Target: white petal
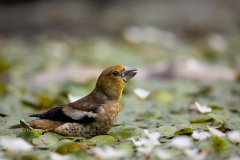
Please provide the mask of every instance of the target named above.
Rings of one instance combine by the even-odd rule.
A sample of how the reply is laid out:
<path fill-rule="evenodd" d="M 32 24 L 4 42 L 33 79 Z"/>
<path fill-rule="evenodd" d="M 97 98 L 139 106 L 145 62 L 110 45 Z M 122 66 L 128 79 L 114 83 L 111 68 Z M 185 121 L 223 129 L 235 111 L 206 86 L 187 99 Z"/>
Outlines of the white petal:
<path fill-rule="evenodd" d="M 147 137 L 152 140 L 157 140 L 158 141 L 159 136 L 160 138 L 160 133 L 159 132 L 155 132 L 149 133 L 149 131 L 145 129 L 144 128 L 144 132 Z"/>
<path fill-rule="evenodd" d="M 208 44 L 214 49 L 218 51 L 222 51 L 226 50 L 226 49 L 228 46 L 227 42 L 223 36 L 218 34 L 212 34 L 207 40 Z"/>
<path fill-rule="evenodd" d="M 54 152 L 50 152 L 50 159 L 53 160 L 69 160 L 72 158 L 70 156 L 66 155 L 62 155 Z"/>
<path fill-rule="evenodd" d="M 137 141 L 133 138 L 130 140 L 132 140 L 135 146 L 141 146 L 145 144 L 146 144 L 146 139 L 143 139 L 143 138 Z"/>
<path fill-rule="evenodd" d="M 234 130 L 233 131 L 227 132 L 227 135 L 230 140 L 234 143 L 239 143 L 240 141 L 240 131 Z"/>
<path fill-rule="evenodd" d="M 140 88 L 136 88 L 135 90 L 134 88 L 134 93 L 141 99 L 145 100 L 150 94 L 150 91 L 146 91 L 146 90 Z"/>
<path fill-rule="evenodd" d="M 211 137 L 211 135 L 207 132 L 202 132 L 194 131 L 192 134 L 192 136 L 193 138 L 198 140 L 202 140 L 206 138 Z"/>
<path fill-rule="evenodd" d="M 141 146 L 143 147 L 139 147 L 138 146 L 137 151 L 141 153 L 148 154 L 152 151 L 154 147 L 152 146 Z"/>
<path fill-rule="evenodd" d="M 167 160 L 172 158 L 173 157 L 173 153 L 168 152 L 161 149 L 156 149 L 155 151 L 155 155 L 160 159 L 162 159 Z"/>
<path fill-rule="evenodd" d="M 200 153 L 199 155 L 199 150 L 195 148 L 193 149 L 188 149 L 184 150 L 184 153 L 190 158 L 196 160 L 204 160 L 206 156 L 206 155 Z"/>
<path fill-rule="evenodd" d="M 192 146 L 192 140 L 187 136 L 177 136 L 179 137 L 174 137 L 171 141 L 171 145 L 179 148 L 187 148 L 191 146 Z"/>
<path fill-rule="evenodd" d="M 208 130 L 210 131 L 212 135 L 220 137 L 224 137 L 226 135 L 220 131 L 219 130 L 209 126 L 207 126 Z"/>
<path fill-rule="evenodd" d="M 98 147 L 93 148 L 93 151 L 98 158 L 105 159 L 117 159 L 125 156 L 126 154 L 124 150 L 117 150 L 110 146 L 106 146 L 102 148 Z"/>
<path fill-rule="evenodd" d="M 153 132 L 148 135 L 149 139 L 153 139 L 157 140 L 160 136 L 160 133 L 158 132 Z"/>
<path fill-rule="evenodd" d="M 27 151 L 31 151 L 33 148 L 33 146 L 29 144 L 29 143 L 24 140 L 20 138 L 8 138 L 4 139 L 0 139 L 0 144 L 4 149 L 11 150 L 15 152 Z"/>
<path fill-rule="evenodd" d="M 207 113 L 212 112 L 212 108 L 209 107 L 205 105 L 205 106 L 200 105 L 198 102 L 195 102 L 195 104 L 197 108 L 199 111 L 199 112 L 203 113 Z"/>
<path fill-rule="evenodd" d="M 147 137 L 149 135 L 149 131 L 145 129 L 144 128 L 144 132 Z"/>
<path fill-rule="evenodd" d="M 234 156 L 232 157 L 231 157 L 227 160 L 240 160 L 240 157 L 238 156 Z"/>
<path fill-rule="evenodd" d="M 68 93 L 68 99 L 71 103 L 76 101 L 82 98 L 81 96 L 73 96 L 72 94 Z"/>
<path fill-rule="evenodd" d="M 93 151 L 96 155 L 97 157 L 101 158 L 105 158 L 106 156 L 106 155 L 105 151 L 101 148 L 96 147 L 96 148 L 93 149 Z"/>
<path fill-rule="evenodd" d="M 8 159 L 4 157 L 4 153 L 0 151 L 0 159 L 3 160 L 8 160 Z"/>

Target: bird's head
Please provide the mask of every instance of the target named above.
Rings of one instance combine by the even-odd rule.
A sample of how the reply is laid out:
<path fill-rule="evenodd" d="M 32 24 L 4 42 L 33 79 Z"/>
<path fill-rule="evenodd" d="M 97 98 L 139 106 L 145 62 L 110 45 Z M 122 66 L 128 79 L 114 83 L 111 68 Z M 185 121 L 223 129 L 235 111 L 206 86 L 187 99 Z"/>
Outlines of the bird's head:
<path fill-rule="evenodd" d="M 100 92 L 106 96 L 111 99 L 118 99 L 121 97 L 124 86 L 126 82 L 132 78 L 137 74 L 137 70 L 134 68 L 121 65 L 114 65 L 104 70 L 100 75 L 97 81 L 96 87 L 95 90 L 99 92 Z"/>

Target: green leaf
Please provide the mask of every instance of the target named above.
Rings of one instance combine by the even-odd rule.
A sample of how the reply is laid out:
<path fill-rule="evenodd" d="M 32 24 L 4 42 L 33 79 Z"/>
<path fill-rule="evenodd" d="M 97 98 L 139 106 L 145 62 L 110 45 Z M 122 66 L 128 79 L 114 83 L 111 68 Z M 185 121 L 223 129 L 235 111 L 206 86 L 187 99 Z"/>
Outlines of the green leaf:
<path fill-rule="evenodd" d="M 208 117 L 201 117 L 194 119 L 190 120 L 191 123 L 198 123 L 207 122 L 211 120 L 212 120 L 212 118 L 207 116 Z"/>
<path fill-rule="evenodd" d="M 7 88 L 5 84 L 1 82 L 0 83 L 0 97 L 6 93 L 7 92 Z M 1 114 L 1 116 L 7 116 L 5 114 Z"/>
<path fill-rule="evenodd" d="M 35 93 L 35 96 L 37 100 L 38 98 L 39 106 L 42 108 L 50 108 L 54 103 L 55 98 L 54 100 L 54 98 L 50 97 L 43 93 Z"/>
<path fill-rule="evenodd" d="M 173 97 L 171 93 L 169 92 L 163 91 L 159 91 L 155 93 L 154 96 L 155 100 L 161 103 L 166 104 L 167 104 L 173 101 Z"/>
<path fill-rule="evenodd" d="M 179 135 L 188 134 L 192 134 L 193 130 L 192 128 L 185 128 L 181 129 L 175 132 L 174 135 L 174 136 Z"/>
<path fill-rule="evenodd" d="M 33 129 L 32 131 L 34 134 L 35 139 L 36 138 L 40 137 L 40 133 L 41 134 L 45 131 L 41 129 Z"/>
<path fill-rule="evenodd" d="M 116 138 L 121 139 L 126 139 L 130 137 L 134 136 L 139 133 L 140 135 L 140 132 L 138 128 L 134 127 L 124 127 L 120 129 L 116 132 L 111 132 L 108 134 Z"/>
<path fill-rule="evenodd" d="M 192 123 L 191 127 L 193 128 L 191 129 L 197 129 L 204 130 L 207 128 L 205 127 L 211 124 L 211 122 L 203 122 L 201 123 Z"/>
<path fill-rule="evenodd" d="M 38 147 L 39 148 L 56 148 L 58 145 L 60 141 L 57 137 L 49 133 L 45 133 L 45 134 L 41 136 L 38 138 L 36 138 L 32 139 L 32 143 Z"/>
<path fill-rule="evenodd" d="M 0 73 L 5 71 L 8 70 L 11 66 L 11 64 L 10 64 L 6 61 L 2 55 L 0 55 Z"/>
<path fill-rule="evenodd" d="M 25 131 L 27 132 L 23 132 L 20 137 L 29 142 L 34 138 L 35 138 L 34 133 L 31 131 Z"/>
<path fill-rule="evenodd" d="M 147 111 L 140 115 L 140 118 L 147 119 L 159 119 L 161 116 L 161 112 L 159 111 L 150 110 L 148 111 Z"/>
<path fill-rule="evenodd" d="M 69 142 L 71 143 L 66 143 L 58 147 L 56 150 L 57 153 L 64 154 L 71 152 L 72 152 L 80 150 L 85 150 L 84 146 L 79 143 L 73 142 Z"/>
<path fill-rule="evenodd" d="M 126 154 L 125 157 L 129 157 L 133 156 L 134 152 L 133 143 L 129 141 L 126 141 L 121 143 L 115 147 L 117 150 L 124 150 Z"/>
<path fill-rule="evenodd" d="M 174 136 L 175 131 L 176 133 L 177 128 L 174 126 L 161 126 L 158 128 L 157 129 L 160 133 L 161 135 L 169 137 L 172 136 Z"/>
<path fill-rule="evenodd" d="M 213 146 L 214 150 L 219 151 L 217 152 L 221 152 L 224 151 L 225 147 L 229 145 L 229 143 L 224 139 L 220 137 L 215 136 L 213 137 L 212 138 Z"/>
<path fill-rule="evenodd" d="M 211 104 L 206 105 L 214 110 L 221 110 L 225 108 L 222 106 Z"/>
<path fill-rule="evenodd" d="M 23 160 L 39 160 L 39 158 L 35 155 L 24 155 L 23 158 Z"/>
<path fill-rule="evenodd" d="M 222 152 L 226 151 L 226 147 L 230 145 L 229 144 L 224 138 L 215 136 L 207 139 L 205 139 L 199 142 L 197 146 L 198 146 L 199 149 L 204 150 L 208 150 L 213 152 L 215 151 L 220 152 Z"/>
<path fill-rule="evenodd" d="M 24 119 L 20 119 L 20 126 L 27 131 L 30 131 L 34 128 L 30 127 L 31 126 L 27 123 L 26 123 Z"/>
<path fill-rule="evenodd" d="M 10 130 L 6 129 L 0 129 L 0 136 L 13 136 L 13 134 Z"/>
<path fill-rule="evenodd" d="M 230 129 L 239 130 L 240 126 L 240 118 L 233 118 L 229 120 L 226 122 L 227 127 Z"/>
<path fill-rule="evenodd" d="M 98 135 L 100 136 L 96 136 L 88 140 L 88 142 L 96 143 L 98 146 L 102 146 L 108 144 L 109 144 L 115 141 L 115 138 L 113 136 L 109 135 Z"/>
<path fill-rule="evenodd" d="M 200 87 L 202 88 L 198 91 L 194 93 L 190 94 L 191 95 L 195 97 L 200 96 L 206 96 L 212 91 L 213 87 L 211 86 L 203 86 L 205 87 Z"/>
<path fill-rule="evenodd" d="M 218 122 L 220 123 L 224 123 L 225 121 L 222 117 L 217 115 L 213 113 L 209 113 L 208 115 Z"/>
<path fill-rule="evenodd" d="M 48 132 L 43 135 L 48 136 L 52 136 L 58 138 L 60 140 L 67 138 L 66 136 L 63 136 L 59 134 L 52 132 Z"/>

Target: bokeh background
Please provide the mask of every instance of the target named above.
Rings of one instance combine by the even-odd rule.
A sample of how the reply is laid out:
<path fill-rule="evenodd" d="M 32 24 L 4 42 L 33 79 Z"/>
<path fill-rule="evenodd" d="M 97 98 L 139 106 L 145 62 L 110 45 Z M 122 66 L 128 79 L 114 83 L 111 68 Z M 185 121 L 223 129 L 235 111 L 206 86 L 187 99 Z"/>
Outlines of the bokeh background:
<path fill-rule="evenodd" d="M 71 0 L 67 1 L 59 0 L 24 0 L 20 1 L 10 0 L 1 0 L 0 4 L 0 34 L 1 80 L 9 81 L 7 77 L 11 75 L 12 79 L 18 79 L 17 81 L 25 81 L 35 85 L 56 84 L 56 82 L 64 82 L 70 79 L 76 79 L 80 81 L 84 81 L 96 77 L 103 68 L 115 64 L 123 64 L 136 67 L 140 69 L 140 74 L 135 78 L 182 78 L 208 80 L 235 80 L 240 70 L 239 50 L 240 22 L 240 5 L 239 1 L 210 0 L 194 1 L 189 0 L 183 1 L 133 1 L 109 0 L 99 1 L 95 0 L 87 1 L 82 0 L 80 1 Z"/>
<path fill-rule="evenodd" d="M 0 95 L 2 99 L 3 106 L 13 106 L 4 108 L 2 112 L 12 113 L 17 108 L 21 109 L 25 105 L 45 109 L 68 102 L 66 94 L 70 93 L 74 95 L 83 96 L 90 92 L 94 87 L 96 79 L 103 69 L 111 65 L 122 64 L 135 67 L 139 70 L 138 74 L 127 87 L 125 92 L 131 92 L 135 88 L 144 88 L 153 92 L 160 90 L 165 90 L 169 92 L 163 101 L 177 101 L 170 95 L 180 87 L 187 92 L 192 92 L 190 85 L 195 86 L 195 90 L 205 93 L 215 92 L 212 85 L 217 85 L 215 89 L 222 87 L 223 93 L 219 93 L 219 97 L 213 101 L 225 104 L 233 103 L 235 107 L 239 106 L 237 97 L 230 100 L 220 99 L 229 92 L 238 96 L 239 92 L 237 88 L 239 80 L 240 64 L 240 1 L 209 0 L 195 1 L 190 0 L 180 1 L 165 1 L 153 0 L 147 1 L 107 0 L 101 1 L 93 0 L 89 1 L 85 0 L 78 1 L 74 0 L 1 0 L 0 7 Z M 15 112 L 20 117 L 24 116 L 22 112 Z M 235 88 L 232 92 L 231 88 Z M 13 99 L 17 99 L 15 103 Z"/>
<path fill-rule="evenodd" d="M 134 131 L 144 128 L 171 136 L 177 130 L 187 127 L 191 129 L 202 129 L 207 130 L 206 126 L 210 125 L 224 132 L 231 129 L 240 129 L 240 116 L 240 84 L 240 0 L 234 0 L 147 0 L 130 1 L 125 0 L 0 0 L 0 136 L 15 136 L 21 134 L 21 130 L 13 131 L 7 129 L 9 125 L 19 123 L 19 119 L 31 120 L 27 115 L 45 111 L 55 106 L 69 103 L 67 95 L 83 96 L 89 93 L 94 87 L 96 79 L 103 69 L 111 65 L 120 64 L 137 68 L 139 72 L 135 78 L 128 82 L 123 93 L 123 110 L 117 122 L 120 126 L 115 127 L 111 131 L 116 139 L 120 137 L 121 141 L 127 141 L 126 138 L 140 134 Z M 217 154 L 224 146 L 216 147 L 214 143 L 210 141 L 197 143 L 199 150 L 207 148 L 210 159 L 226 159 L 235 154 L 239 156 L 238 149 L 232 149 L 230 143 L 224 154 Z M 194 106 L 194 101 L 210 106 L 215 114 L 207 115 L 201 115 Z M 48 146 L 41 143 L 35 136 L 29 138 L 26 134 L 21 137 L 37 146 L 43 146 L 55 150 L 57 145 Z M 151 92 L 147 99 L 141 100 L 132 92 L 136 88 L 142 88 Z M 40 159 L 44 159 L 49 155 L 48 151 L 40 151 L 36 149 L 33 153 Z M 127 142 L 129 153 L 128 157 L 137 156 L 133 149 L 132 143 Z M 167 132 L 159 129 L 161 125 L 175 128 Z M 186 159 L 186 155 L 179 153 L 179 159 Z M 163 137 L 160 141 L 164 143 L 170 140 Z M 119 143 L 115 141 L 110 144 L 118 147 Z M 134 126 L 132 130 L 124 127 Z M 81 152 L 86 157 L 90 156 Z M 183 134 L 191 134 L 179 132 Z"/>

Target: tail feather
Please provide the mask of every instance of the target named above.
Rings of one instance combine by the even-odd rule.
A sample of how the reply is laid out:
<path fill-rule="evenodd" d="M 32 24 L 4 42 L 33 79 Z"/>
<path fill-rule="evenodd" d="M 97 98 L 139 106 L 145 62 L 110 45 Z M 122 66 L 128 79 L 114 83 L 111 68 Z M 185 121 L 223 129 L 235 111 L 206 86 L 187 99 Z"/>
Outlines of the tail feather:
<path fill-rule="evenodd" d="M 32 114 L 34 115 L 30 115 L 29 117 L 39 117 L 40 114 Z"/>
<path fill-rule="evenodd" d="M 28 122 L 29 125 L 34 128 L 41 129 L 53 129 L 58 127 L 64 124 L 65 123 L 67 122 L 56 121 L 45 119 L 38 119 L 36 120 L 35 120 Z"/>
<path fill-rule="evenodd" d="M 30 127 L 38 129 L 50 129 L 50 130 L 58 127 L 64 124 L 65 123 L 67 122 L 56 121 L 45 119 L 37 119 L 29 122 L 26 123 L 30 126 Z M 8 128 L 11 129 L 22 128 L 20 124 L 15 124 L 17 125 L 13 125 Z"/>
<path fill-rule="evenodd" d="M 11 129 L 21 128 L 21 125 L 19 124 L 15 124 L 17 125 L 13 125 L 8 128 Z"/>

